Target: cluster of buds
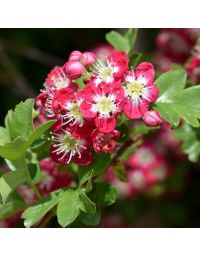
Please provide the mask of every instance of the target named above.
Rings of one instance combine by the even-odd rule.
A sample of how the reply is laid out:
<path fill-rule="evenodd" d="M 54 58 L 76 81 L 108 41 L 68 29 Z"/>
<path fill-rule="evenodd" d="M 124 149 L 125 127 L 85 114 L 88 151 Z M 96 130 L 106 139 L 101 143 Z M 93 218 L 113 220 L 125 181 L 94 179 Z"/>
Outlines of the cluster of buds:
<path fill-rule="evenodd" d="M 94 53 L 88 52 L 73 51 L 70 55 L 68 60 L 63 66 L 54 68 L 47 77 L 44 84 L 44 88 L 35 100 L 42 119 L 52 119 L 57 121 L 52 128 L 52 145 L 50 151 L 51 158 L 56 162 L 62 164 L 66 164 L 71 161 L 79 165 L 87 165 L 91 163 L 93 155 L 92 151 L 101 152 L 111 152 L 115 147 L 120 134 L 116 127 L 118 119 L 124 114 L 127 118 L 132 120 L 139 119 L 144 119 L 144 123 L 149 126 L 156 126 L 160 124 L 161 120 L 159 113 L 150 110 L 150 105 L 157 100 L 159 92 L 154 83 L 155 73 L 152 63 L 144 62 L 138 65 L 135 69 L 129 68 L 129 59 L 125 52 L 114 51 L 103 60 L 98 59 Z M 82 86 L 78 86 L 80 80 L 82 81 Z"/>

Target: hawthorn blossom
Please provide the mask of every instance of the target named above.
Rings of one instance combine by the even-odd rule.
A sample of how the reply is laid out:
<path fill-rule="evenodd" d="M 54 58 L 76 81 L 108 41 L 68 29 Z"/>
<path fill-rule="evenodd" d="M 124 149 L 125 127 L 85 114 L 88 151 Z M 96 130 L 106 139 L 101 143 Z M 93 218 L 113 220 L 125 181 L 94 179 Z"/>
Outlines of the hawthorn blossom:
<path fill-rule="evenodd" d="M 62 164 L 67 164 L 71 161 L 78 164 L 79 165 L 87 165 L 91 163 L 92 159 L 92 154 L 89 150 L 88 148 L 90 144 L 89 141 L 89 137 L 87 136 L 79 135 L 82 133 L 79 133 L 79 129 L 72 127 L 68 126 L 59 130 L 58 131 L 53 133 L 52 138 L 51 138 L 53 143 L 50 149 L 50 154 L 52 159 L 56 162 Z M 84 128 L 84 129 L 87 128 L 87 124 Z"/>
<path fill-rule="evenodd" d="M 105 84 L 100 87 L 96 87 L 93 83 L 88 83 L 83 90 L 85 101 L 82 102 L 80 106 L 80 110 L 86 118 L 94 118 L 96 126 L 101 132 L 106 133 L 112 132 L 115 128 L 116 122 L 115 116 L 121 111 L 121 105 L 123 101 L 124 97 L 124 92 L 122 86 L 117 83 Z"/>
<path fill-rule="evenodd" d="M 116 141 L 119 137 L 120 135 L 118 131 L 117 130 L 113 130 L 112 132 L 106 134 L 101 132 L 97 129 L 96 129 L 92 132 L 91 136 L 93 141 L 93 147 L 96 152 L 106 152 L 104 153 L 111 152 L 116 146 Z"/>
<path fill-rule="evenodd" d="M 157 100 L 159 91 L 158 92 L 158 88 L 153 84 L 154 80 L 155 72 L 153 67 L 151 63 L 145 62 L 144 62 L 137 66 L 137 67 L 135 71 L 129 71 L 126 76 L 125 79 L 125 84 L 124 88 L 125 94 L 125 99 L 123 105 L 123 110 L 127 117 L 131 119 L 139 119 L 148 111 L 150 104 L 151 104 Z"/>
<path fill-rule="evenodd" d="M 102 83 L 107 83 L 105 84 L 113 83 L 113 82 L 121 80 L 123 78 L 124 74 L 128 69 L 128 63 L 129 61 L 127 55 L 123 52 L 114 51 L 112 54 L 107 57 L 105 62 L 101 60 L 97 59 L 97 60 L 96 64 L 94 64 L 91 70 L 92 70 L 92 77 L 93 75 L 95 85 L 97 86 Z"/>

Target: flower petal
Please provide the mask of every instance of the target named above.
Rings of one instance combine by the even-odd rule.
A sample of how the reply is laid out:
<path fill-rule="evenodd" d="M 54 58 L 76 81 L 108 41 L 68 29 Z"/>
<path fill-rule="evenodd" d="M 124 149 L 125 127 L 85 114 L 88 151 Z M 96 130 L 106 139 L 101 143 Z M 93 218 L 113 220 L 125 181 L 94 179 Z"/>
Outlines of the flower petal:
<path fill-rule="evenodd" d="M 131 119 L 138 119 L 142 118 L 142 117 L 147 110 L 148 112 L 149 104 L 147 102 L 143 101 L 138 103 L 134 103 L 133 101 L 126 99 L 124 103 L 124 105 L 123 110 L 126 116 Z"/>
<path fill-rule="evenodd" d="M 139 64 L 136 69 L 135 72 L 135 74 L 137 78 L 138 80 L 138 78 L 145 79 L 146 86 L 147 85 L 149 85 L 153 83 L 155 75 L 155 71 L 153 65 L 151 63 L 147 62 L 142 62 L 144 63 Z"/>
<path fill-rule="evenodd" d="M 147 92 L 146 94 L 146 98 L 148 98 L 148 102 L 150 103 L 154 103 L 158 98 L 159 94 L 159 92 L 158 88 L 154 85 L 153 85 L 149 87 Z"/>
<path fill-rule="evenodd" d="M 98 117 L 100 116 L 96 116 L 95 121 L 95 123 L 97 127 L 100 131 L 104 133 L 108 133 L 112 132 L 115 128 L 116 124 L 116 120 L 114 117 L 102 118 Z"/>
<path fill-rule="evenodd" d="M 80 110 L 83 115 L 87 118 L 94 118 L 97 114 L 97 112 L 93 112 L 92 109 L 91 111 L 92 105 L 86 102 L 82 102 L 80 106 Z"/>

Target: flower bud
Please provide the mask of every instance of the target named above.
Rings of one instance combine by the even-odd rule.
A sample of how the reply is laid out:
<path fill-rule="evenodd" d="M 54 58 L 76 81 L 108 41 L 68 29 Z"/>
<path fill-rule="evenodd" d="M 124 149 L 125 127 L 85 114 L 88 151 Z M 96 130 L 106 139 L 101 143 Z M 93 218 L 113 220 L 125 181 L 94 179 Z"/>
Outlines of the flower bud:
<path fill-rule="evenodd" d="M 86 66 L 94 64 L 96 62 L 97 58 L 95 54 L 91 52 L 84 52 L 83 55 L 83 62 L 84 66 Z"/>
<path fill-rule="evenodd" d="M 144 118 L 144 122 L 147 126 L 151 127 L 155 127 L 160 125 L 161 123 L 161 117 L 159 113 L 159 112 L 153 110 L 151 111 L 147 111 L 144 115 L 143 120 Z"/>
<path fill-rule="evenodd" d="M 83 55 L 82 54 L 80 51 L 74 51 L 70 54 L 69 59 L 69 61 L 80 61 Z"/>
<path fill-rule="evenodd" d="M 82 64 L 80 62 L 76 61 L 69 61 L 64 65 L 63 69 L 69 79 L 74 80 L 78 79 L 83 73 L 84 72 L 84 68 Z"/>

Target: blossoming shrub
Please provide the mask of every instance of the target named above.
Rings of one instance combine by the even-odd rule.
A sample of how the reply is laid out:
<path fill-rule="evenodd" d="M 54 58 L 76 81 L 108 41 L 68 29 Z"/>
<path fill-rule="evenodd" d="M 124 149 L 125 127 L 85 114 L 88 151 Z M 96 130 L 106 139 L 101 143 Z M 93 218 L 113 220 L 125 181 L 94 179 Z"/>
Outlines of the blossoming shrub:
<path fill-rule="evenodd" d="M 190 129 L 199 127 L 200 109 L 200 87 L 188 85 L 186 73 L 182 67 L 178 67 L 161 75 L 157 79 L 153 63 L 140 61 L 140 54 L 133 51 L 137 33 L 137 29 L 129 29 L 124 36 L 113 30 L 105 36 L 112 46 L 107 47 L 107 52 L 101 57 L 90 51 L 85 52 L 73 51 L 64 65 L 53 68 L 47 76 L 40 94 L 35 99 L 29 99 L 16 106 L 15 110 L 10 110 L 5 119 L 5 127 L 0 127 L 0 156 L 4 158 L 8 166 L 8 170 L 2 171 L 0 181 L 0 220 L 2 221 L 17 213 L 23 219 L 25 227 L 38 226 L 45 226 L 56 216 L 59 223 L 63 228 L 78 220 L 87 225 L 99 225 L 101 208 L 113 204 L 118 196 L 134 197 L 138 193 L 151 188 L 153 184 L 164 180 L 172 172 L 162 153 L 154 141 L 153 149 L 145 139 L 145 135 L 164 126 L 175 128 L 181 127 L 179 137 L 183 140 L 186 125 Z M 161 35 L 158 41 L 160 45 L 165 42 L 167 36 Z M 188 68 L 188 74 L 192 75 L 191 67 L 195 65 L 192 60 Z M 199 154 L 195 151 L 197 155 L 189 155 L 190 159 L 195 160 Z M 35 103 L 36 110 L 33 109 Z"/>

